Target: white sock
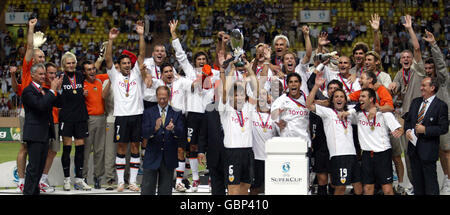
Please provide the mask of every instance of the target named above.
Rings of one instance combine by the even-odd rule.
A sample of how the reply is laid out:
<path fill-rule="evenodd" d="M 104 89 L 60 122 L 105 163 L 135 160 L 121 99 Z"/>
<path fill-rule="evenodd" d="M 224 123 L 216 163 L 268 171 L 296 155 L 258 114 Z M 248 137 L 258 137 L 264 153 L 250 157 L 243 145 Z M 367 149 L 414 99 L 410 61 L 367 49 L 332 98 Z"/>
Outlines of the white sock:
<path fill-rule="evenodd" d="M 45 182 L 48 177 L 48 175 L 46 174 L 42 174 L 40 181 L 40 183 L 45 183 Z"/>
<path fill-rule="evenodd" d="M 136 184 L 136 179 L 138 174 L 140 163 L 140 157 L 134 158 L 135 157 L 131 157 L 130 160 L 130 178 L 129 183 L 132 184 Z"/>
<path fill-rule="evenodd" d="M 191 166 L 192 176 L 192 178 L 195 182 L 195 180 L 199 180 L 198 162 L 197 158 L 189 158 L 189 162 Z"/>
<path fill-rule="evenodd" d="M 118 181 L 118 184 L 123 183 L 124 183 L 124 174 L 126 162 L 125 158 L 121 158 L 116 156 L 116 169 Z M 123 165 L 123 169 L 122 167 Z"/>
<path fill-rule="evenodd" d="M 24 184 L 25 180 L 25 178 L 19 178 L 19 184 Z"/>
<path fill-rule="evenodd" d="M 176 179 L 176 183 L 180 183 L 182 182 L 185 170 L 186 162 L 184 161 L 178 161 L 178 167 L 176 169 L 176 175 L 177 175 Z"/>

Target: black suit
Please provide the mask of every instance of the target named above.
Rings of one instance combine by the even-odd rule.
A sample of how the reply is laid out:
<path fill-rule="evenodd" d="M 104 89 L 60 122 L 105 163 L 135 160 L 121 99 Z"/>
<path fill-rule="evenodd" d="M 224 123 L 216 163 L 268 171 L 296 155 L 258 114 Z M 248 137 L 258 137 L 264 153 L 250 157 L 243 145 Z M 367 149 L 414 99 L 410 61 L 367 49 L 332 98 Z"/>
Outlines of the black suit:
<path fill-rule="evenodd" d="M 221 124 L 219 112 L 217 110 L 218 102 L 210 104 L 206 107 L 205 115 L 202 122 L 199 137 L 199 144 L 198 153 L 206 153 L 207 161 L 207 166 L 210 173 L 211 181 L 212 195 L 226 195 L 225 188 L 226 188 L 225 181 L 225 174 L 224 156 L 225 150 L 223 141 L 224 137 L 223 129 Z"/>
<path fill-rule="evenodd" d="M 55 94 L 44 88 L 44 96 L 32 83 L 29 86 L 25 88 L 22 94 L 22 99 L 25 112 L 25 119 L 23 129 L 23 139 L 27 145 L 29 158 L 29 162 L 26 169 L 26 176 L 23 194 L 26 195 L 37 195 L 40 193 L 39 188 L 39 182 L 44 168 L 49 146 L 48 144 L 49 138 L 55 138 L 52 111 L 53 104 L 56 99 Z"/>
<path fill-rule="evenodd" d="M 435 97 L 429 106 L 424 116 L 422 124 L 425 128 L 425 134 L 415 134 L 418 139 L 415 147 L 411 142 L 409 142 L 407 151 L 410 158 L 413 177 L 413 183 L 415 195 L 422 195 L 426 194 L 431 195 L 439 195 L 439 187 L 437 179 L 436 163 L 438 159 L 440 135 L 446 134 L 448 131 L 448 111 L 447 104 L 441 100 Z M 417 123 L 419 111 L 422 105 L 423 99 L 421 96 L 413 100 L 405 120 L 405 130 L 414 129 Z"/>

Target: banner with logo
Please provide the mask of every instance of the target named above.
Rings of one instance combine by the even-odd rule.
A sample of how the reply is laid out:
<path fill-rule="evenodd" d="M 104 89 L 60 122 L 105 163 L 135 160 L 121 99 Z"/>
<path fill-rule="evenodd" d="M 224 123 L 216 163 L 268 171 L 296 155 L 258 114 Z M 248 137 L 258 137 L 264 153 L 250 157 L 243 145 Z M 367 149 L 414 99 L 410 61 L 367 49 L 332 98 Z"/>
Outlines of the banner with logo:
<path fill-rule="evenodd" d="M 5 15 L 5 24 L 27 24 L 28 22 L 28 20 L 32 12 L 6 12 Z"/>
<path fill-rule="evenodd" d="M 6 142 L 20 141 L 21 137 L 20 136 L 20 128 L 14 127 L 0 127 L 0 142 L 4 141 L 2 142 L 8 141 Z"/>
<path fill-rule="evenodd" d="M 321 23 L 330 22 L 330 11 L 328 10 L 304 10 L 300 11 L 300 22 L 303 23 Z"/>

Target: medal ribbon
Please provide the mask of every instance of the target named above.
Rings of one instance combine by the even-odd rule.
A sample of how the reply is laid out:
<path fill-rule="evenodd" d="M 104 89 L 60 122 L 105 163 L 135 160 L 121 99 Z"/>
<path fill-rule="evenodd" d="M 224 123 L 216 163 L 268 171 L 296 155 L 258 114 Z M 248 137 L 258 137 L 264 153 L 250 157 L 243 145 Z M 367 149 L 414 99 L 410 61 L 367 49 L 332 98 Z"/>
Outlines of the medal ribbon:
<path fill-rule="evenodd" d="M 294 99 L 289 95 L 288 94 L 288 98 L 289 98 L 295 103 L 299 106 L 305 108 L 307 107 L 303 105 L 299 102 Z M 304 98 L 306 102 L 306 99 L 305 94 L 301 91 L 300 91 L 305 98 Z"/>
<path fill-rule="evenodd" d="M 341 120 L 339 121 L 341 121 L 344 128 L 347 129 L 348 126 L 347 121 L 345 122 Z M 336 114 L 337 116 L 338 114 L 338 113 L 334 108 L 333 110 Z"/>
<path fill-rule="evenodd" d="M 258 113 L 259 117 L 263 126 L 263 128 L 266 128 L 269 121 L 270 115 L 270 113 L 269 113 L 265 124 L 259 112 Z"/>
<path fill-rule="evenodd" d="M 158 79 L 160 79 L 157 68 L 156 64 L 155 67 L 155 71 L 157 80 Z"/>
<path fill-rule="evenodd" d="M 130 85 L 129 80 L 127 77 L 124 82 L 127 84 L 126 89 L 126 94 L 129 94 L 129 89 Z"/>
<path fill-rule="evenodd" d="M 405 69 L 402 69 L 402 77 L 405 84 L 405 85 L 409 85 L 408 84 L 410 80 L 411 74 L 410 70 L 408 73 L 408 78 L 406 81 L 405 74 Z"/>
<path fill-rule="evenodd" d="M 245 123 L 244 120 L 243 116 L 242 111 L 236 111 L 237 116 L 239 120 L 240 127 L 242 127 L 243 128 Z"/>
<path fill-rule="evenodd" d="M 370 127 L 373 127 L 374 128 L 376 124 L 376 116 L 375 114 L 373 122 L 373 126 Z M 363 111 L 363 112 L 369 123 L 370 126 L 370 121 L 369 118 L 364 110 Z"/>
<path fill-rule="evenodd" d="M 74 72 L 74 75 L 73 80 L 68 76 L 69 81 L 74 91 L 75 90 L 77 89 L 76 84 L 76 76 Z"/>
<path fill-rule="evenodd" d="M 256 74 L 257 76 L 259 72 L 261 72 L 263 67 L 259 67 L 261 68 L 257 68 L 255 76 Z"/>
<path fill-rule="evenodd" d="M 353 88 L 352 90 L 353 86 L 353 82 L 350 87 L 351 88 L 349 88 L 341 76 L 341 74 L 338 74 L 339 77 L 341 81 L 346 89 L 346 90 L 348 93 L 352 93 L 353 92 Z"/>

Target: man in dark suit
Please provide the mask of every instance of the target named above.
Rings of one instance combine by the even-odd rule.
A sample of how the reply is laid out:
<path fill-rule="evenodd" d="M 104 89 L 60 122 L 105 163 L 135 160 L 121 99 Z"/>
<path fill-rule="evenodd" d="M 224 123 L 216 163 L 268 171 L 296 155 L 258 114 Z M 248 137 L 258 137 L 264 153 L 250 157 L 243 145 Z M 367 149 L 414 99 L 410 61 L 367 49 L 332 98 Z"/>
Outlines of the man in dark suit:
<path fill-rule="evenodd" d="M 218 111 L 219 97 L 217 91 L 218 87 L 215 90 L 215 101 L 206 107 L 205 117 L 203 119 L 200 131 L 199 138 L 199 144 L 198 153 L 199 162 L 205 164 L 205 157 L 207 161 L 207 165 L 211 179 L 211 191 L 212 195 L 226 195 L 225 189 L 226 189 L 224 169 L 225 169 L 224 160 L 224 156 L 225 150 L 223 141 L 224 135 L 219 113 Z"/>
<path fill-rule="evenodd" d="M 414 99 L 411 104 L 405 120 L 405 128 L 407 137 L 409 141 L 407 153 L 410 158 L 413 177 L 413 185 L 415 195 L 439 195 L 439 187 L 437 177 L 436 163 L 438 159 L 439 145 L 439 141 L 440 135 L 445 135 L 448 131 L 448 108 L 447 104 L 435 96 L 439 88 L 439 84 L 436 79 L 427 77 L 422 80 L 420 89 L 423 96 Z"/>
<path fill-rule="evenodd" d="M 26 174 L 23 195 L 40 195 L 39 182 L 44 168 L 49 146 L 48 142 L 50 138 L 55 138 L 53 123 L 52 110 L 53 103 L 55 102 L 57 89 L 62 83 L 62 78 L 56 78 L 51 83 L 51 90 L 42 87 L 42 84 L 45 83 L 46 69 L 44 65 L 39 63 L 40 64 L 34 64 L 31 68 L 31 73 L 32 81 L 30 85 L 23 90 L 22 97 L 23 104 L 25 111 L 25 118 L 23 136 L 23 140 L 27 143 L 29 158 L 29 162 L 26 168 Z"/>
<path fill-rule="evenodd" d="M 182 137 L 184 131 L 181 112 L 176 112 L 168 104 L 170 94 L 170 89 L 166 86 L 161 86 L 156 89 L 158 105 L 149 108 L 144 111 L 142 126 L 143 137 L 148 139 L 143 165 L 144 173 L 142 181 L 141 192 L 142 195 L 155 195 L 157 186 L 158 186 L 158 195 L 172 195 L 172 181 L 175 169 L 178 165 L 178 142 L 177 138 Z"/>

